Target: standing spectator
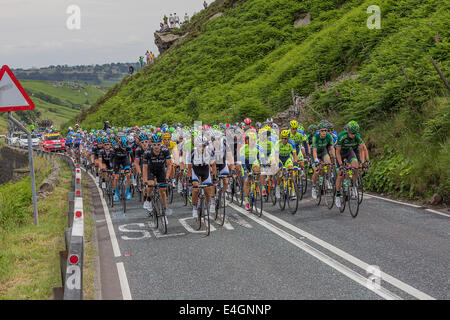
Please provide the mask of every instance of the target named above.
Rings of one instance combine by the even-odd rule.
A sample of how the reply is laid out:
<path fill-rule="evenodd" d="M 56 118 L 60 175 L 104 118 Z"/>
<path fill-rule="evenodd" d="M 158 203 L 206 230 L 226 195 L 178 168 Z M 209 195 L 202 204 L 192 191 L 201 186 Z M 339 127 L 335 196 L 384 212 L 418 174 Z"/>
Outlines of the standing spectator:
<path fill-rule="evenodd" d="M 174 28 L 174 24 L 175 22 L 174 18 L 172 14 L 170 14 L 169 21 L 170 27 L 171 29 Z"/>
<path fill-rule="evenodd" d="M 154 52 L 150 52 L 150 60 L 153 65 L 154 61 L 154 57 L 155 57 L 153 53 Z"/>
<path fill-rule="evenodd" d="M 129 72 L 131 76 L 134 72 L 134 68 L 131 64 L 129 67 Z"/>
<path fill-rule="evenodd" d="M 162 30 L 165 32 L 170 30 L 168 29 L 170 29 L 168 24 L 166 22 L 164 25 L 164 29 Z"/>
<path fill-rule="evenodd" d="M 189 17 L 187 13 L 185 13 L 184 20 L 184 24 L 189 22 Z"/>
<path fill-rule="evenodd" d="M 167 24 L 168 22 L 168 18 L 165 14 L 163 20 L 164 24 Z"/>
<path fill-rule="evenodd" d="M 179 16 L 176 15 L 178 14 L 174 13 L 175 27 L 180 28 L 180 20 Z"/>
<path fill-rule="evenodd" d="M 162 23 L 160 23 L 160 27 L 159 32 L 164 32 L 164 24 Z"/>
<path fill-rule="evenodd" d="M 204 1 L 203 5 L 205 9 L 207 9 L 208 5 L 206 1 Z"/>
<path fill-rule="evenodd" d="M 150 64 L 150 54 L 148 50 L 147 49 L 146 55 L 145 53 L 147 64 L 147 65 Z"/>
<path fill-rule="evenodd" d="M 144 62 L 144 57 L 142 56 L 140 56 L 139 59 L 141 69 L 142 69 Z"/>

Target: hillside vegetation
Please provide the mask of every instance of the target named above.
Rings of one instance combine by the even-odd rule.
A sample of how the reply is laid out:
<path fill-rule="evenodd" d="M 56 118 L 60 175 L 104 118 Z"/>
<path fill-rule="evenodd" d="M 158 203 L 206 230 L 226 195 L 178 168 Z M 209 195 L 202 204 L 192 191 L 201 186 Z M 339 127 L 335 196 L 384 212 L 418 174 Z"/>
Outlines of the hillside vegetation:
<path fill-rule="evenodd" d="M 281 111 L 291 104 L 291 87 L 302 96 L 311 96 L 310 110 L 302 121 L 305 126 L 324 118 L 330 119 L 340 130 L 350 118 L 360 122 L 363 136 L 375 161 L 368 181 L 370 189 L 413 199 L 424 198 L 438 191 L 447 201 L 450 193 L 450 175 L 448 161 L 450 154 L 449 134 L 450 130 L 448 91 L 430 61 L 434 60 L 446 78 L 450 79 L 449 46 L 450 3 L 437 0 L 323 0 L 250 0 L 244 1 L 224 0 L 199 13 L 180 33 L 189 32 L 188 36 L 178 45 L 159 58 L 156 64 L 145 68 L 132 77 L 127 77 L 88 111 L 78 118 L 86 128 L 100 127 L 102 122 L 107 119 L 117 126 L 170 123 L 176 122 L 189 123 L 195 120 L 211 122 L 240 121 L 247 116 L 260 121 Z M 367 7 L 378 5 L 381 11 L 381 29 L 369 29 Z M 357 74 L 358 78 L 341 81 L 327 90 L 315 90 L 316 86 L 349 72 Z M 294 28 L 293 24 L 298 14 L 311 13 L 311 22 L 308 26 Z M 221 17 L 208 20 L 216 12 L 224 12 Z"/>

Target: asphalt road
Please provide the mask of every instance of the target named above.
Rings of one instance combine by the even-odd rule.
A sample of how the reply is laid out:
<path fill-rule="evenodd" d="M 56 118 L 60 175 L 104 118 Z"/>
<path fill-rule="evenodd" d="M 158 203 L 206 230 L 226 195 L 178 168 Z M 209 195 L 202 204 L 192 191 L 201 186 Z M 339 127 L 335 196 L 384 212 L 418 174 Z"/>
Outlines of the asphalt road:
<path fill-rule="evenodd" d="M 134 199 L 127 203 L 127 210 L 124 214 L 121 204 L 108 208 L 99 196 L 99 190 L 90 179 L 99 248 L 102 298 L 143 300 L 166 299 L 276 299 L 357 299 L 450 299 L 450 216 L 440 215 L 426 210 L 365 195 L 358 217 L 352 218 L 347 208 L 343 214 L 334 206 L 330 211 L 324 205 L 318 206 L 312 201 L 309 188 L 296 214 L 292 215 L 265 202 L 261 219 L 234 204 L 227 205 L 227 221 L 223 227 L 211 222 L 211 234 L 207 237 L 193 229 L 192 208 L 184 206 L 180 195 L 175 195 L 166 235 L 162 235 L 152 227 L 152 222 L 138 200 Z"/>

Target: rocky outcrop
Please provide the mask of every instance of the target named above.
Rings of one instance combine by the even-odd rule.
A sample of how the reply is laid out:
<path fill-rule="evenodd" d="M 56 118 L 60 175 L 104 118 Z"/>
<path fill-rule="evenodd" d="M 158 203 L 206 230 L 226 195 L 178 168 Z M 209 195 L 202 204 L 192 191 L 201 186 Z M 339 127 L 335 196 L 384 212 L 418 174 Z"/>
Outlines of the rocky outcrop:
<path fill-rule="evenodd" d="M 154 33 L 155 43 L 159 50 L 160 54 L 164 54 L 170 47 L 175 46 L 184 38 L 190 33 L 187 33 L 182 36 L 174 34 L 170 32 L 156 32 Z"/>
<path fill-rule="evenodd" d="M 311 21 L 311 16 L 309 12 L 305 13 L 298 14 L 294 23 L 294 27 L 299 27 L 309 25 Z"/>
<path fill-rule="evenodd" d="M 220 17 L 224 14 L 221 12 L 218 13 L 210 17 L 208 20 L 212 20 L 216 18 Z"/>

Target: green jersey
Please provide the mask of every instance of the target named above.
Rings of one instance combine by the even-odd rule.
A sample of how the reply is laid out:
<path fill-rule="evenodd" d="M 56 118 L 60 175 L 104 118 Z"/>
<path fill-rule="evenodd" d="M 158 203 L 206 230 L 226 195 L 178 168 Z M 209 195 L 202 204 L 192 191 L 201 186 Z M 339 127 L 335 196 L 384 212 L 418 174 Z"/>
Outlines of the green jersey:
<path fill-rule="evenodd" d="M 338 139 L 336 145 L 341 147 L 341 153 L 344 154 L 348 153 L 351 149 L 355 150 L 355 152 L 362 143 L 363 145 L 363 141 L 359 133 L 357 133 L 353 139 L 348 136 L 348 132 L 347 131 L 343 131 L 339 134 Z"/>
<path fill-rule="evenodd" d="M 331 134 L 327 133 L 326 134 L 325 138 L 323 139 L 320 138 L 320 134 L 319 132 L 315 134 L 312 139 L 312 148 L 317 148 L 317 154 L 321 154 L 323 151 L 327 149 L 327 147 L 332 147 L 333 145 L 333 139 Z"/>

